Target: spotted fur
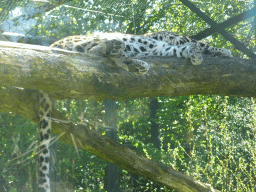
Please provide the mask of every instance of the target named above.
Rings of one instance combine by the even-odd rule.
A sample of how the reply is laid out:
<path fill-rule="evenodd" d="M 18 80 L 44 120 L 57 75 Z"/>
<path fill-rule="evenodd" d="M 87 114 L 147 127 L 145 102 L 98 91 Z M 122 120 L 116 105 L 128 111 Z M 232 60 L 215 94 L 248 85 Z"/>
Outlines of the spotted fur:
<path fill-rule="evenodd" d="M 55 47 L 84 53 L 106 56 L 113 60 L 117 65 L 131 72 L 142 74 L 146 72 L 149 68 L 148 63 L 137 59 L 132 59 L 129 57 L 162 56 L 172 56 L 188 58 L 190 59 L 193 65 L 198 65 L 202 63 L 203 59 L 202 54 L 217 56 L 226 56 L 230 58 L 231 54 L 230 50 L 222 48 L 216 48 L 190 38 L 185 36 L 181 36 L 172 32 L 158 32 L 156 33 L 150 33 L 141 36 L 117 33 L 101 33 L 84 36 L 70 36 L 60 40 L 52 44 L 51 47 Z"/>
<path fill-rule="evenodd" d="M 186 36 L 182 36 L 173 32 L 169 32 L 163 31 L 161 32 L 150 33 L 143 35 L 146 37 L 148 37 L 153 38 L 153 39 L 167 42 L 172 45 L 176 45 L 193 44 L 197 44 L 201 52 L 206 55 L 217 56 L 231 57 L 231 51 L 227 49 L 223 48 L 218 48 L 210 46 L 204 43 L 193 39 Z"/>
<path fill-rule="evenodd" d="M 50 192 L 50 186 L 49 171 L 50 165 L 49 167 L 50 159 L 50 152 L 49 148 L 50 144 L 51 122 L 52 103 L 48 95 L 42 91 L 39 91 L 39 109 L 38 113 L 39 117 L 39 143 L 40 147 L 39 160 L 39 173 L 38 178 L 39 176 L 38 185 L 38 191 L 41 192 Z"/>

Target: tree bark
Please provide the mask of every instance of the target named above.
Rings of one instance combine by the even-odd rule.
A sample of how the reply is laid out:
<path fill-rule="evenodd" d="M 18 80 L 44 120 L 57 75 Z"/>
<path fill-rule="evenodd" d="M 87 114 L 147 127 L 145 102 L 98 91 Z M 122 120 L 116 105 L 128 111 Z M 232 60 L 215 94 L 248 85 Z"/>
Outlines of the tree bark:
<path fill-rule="evenodd" d="M 0 66 L 0 79 L 2 86 L 10 87 L 13 86 L 34 90 L 42 90 L 46 92 L 55 100 L 68 99 L 86 99 L 100 101 L 109 99 L 116 100 L 123 100 L 144 97 L 167 96 L 172 97 L 184 95 L 205 94 L 213 94 L 246 97 L 256 97 L 256 59 L 224 58 L 220 58 L 204 57 L 204 61 L 201 65 L 197 66 L 192 65 L 188 60 L 182 58 L 168 57 L 158 57 L 138 58 L 149 63 L 151 67 L 146 75 L 135 75 L 117 67 L 110 59 L 103 57 L 76 53 L 59 49 L 52 49 L 48 47 L 4 42 L 0 42 L 0 51 L 1 55 Z"/>
<path fill-rule="evenodd" d="M 107 58 L 97 56 L 81 54 L 58 49 L 52 49 L 48 47 L 36 46 L 4 42 L 0 42 L 0 51 L 1 55 L 0 64 L 1 69 L 0 108 L 1 112 L 11 112 L 20 114 L 28 118 L 37 123 L 38 119 L 37 111 L 38 107 L 37 90 L 42 90 L 48 93 L 52 99 L 65 99 L 69 98 L 78 99 L 104 100 L 109 99 L 121 100 L 142 97 L 189 95 L 194 94 L 211 94 L 245 96 L 255 97 L 255 77 L 255 60 L 249 60 L 234 58 L 205 58 L 203 64 L 198 66 L 191 65 L 189 61 L 181 58 L 163 58 L 159 57 L 145 58 L 140 58 L 151 65 L 149 72 L 144 75 L 135 75 L 128 72 L 115 66 L 113 62 Z M 58 136 L 63 141 L 93 154 L 130 172 L 172 189 L 183 192 L 198 191 L 202 192 L 207 191 L 216 191 L 192 178 L 147 158 L 130 149 L 115 142 L 95 130 L 91 130 L 87 124 L 81 124 L 75 125 L 65 119 L 57 110 L 53 110 L 52 119 L 52 132 Z M 71 133 L 75 137 L 76 144 L 72 142 Z"/>

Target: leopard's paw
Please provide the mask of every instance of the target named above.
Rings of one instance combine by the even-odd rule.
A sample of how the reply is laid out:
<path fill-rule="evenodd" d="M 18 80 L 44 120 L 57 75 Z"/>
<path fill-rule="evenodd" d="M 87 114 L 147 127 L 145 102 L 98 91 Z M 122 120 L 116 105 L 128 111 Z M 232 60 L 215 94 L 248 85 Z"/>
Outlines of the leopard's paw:
<path fill-rule="evenodd" d="M 127 65 L 129 73 L 130 72 L 137 74 L 144 74 L 148 71 L 150 67 L 149 64 L 143 61 L 136 59 L 130 59 L 125 62 Z"/>

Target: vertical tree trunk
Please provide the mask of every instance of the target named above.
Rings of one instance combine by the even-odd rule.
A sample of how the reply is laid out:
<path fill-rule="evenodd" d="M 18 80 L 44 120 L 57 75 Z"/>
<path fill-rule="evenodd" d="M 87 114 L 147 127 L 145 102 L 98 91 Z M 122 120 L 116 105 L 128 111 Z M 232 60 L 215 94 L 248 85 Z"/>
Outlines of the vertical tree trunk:
<path fill-rule="evenodd" d="M 150 99 L 150 107 L 149 105 L 150 110 L 150 114 L 151 130 L 151 136 L 152 142 L 155 148 L 160 149 L 160 146 L 159 131 L 158 129 L 159 127 L 155 120 L 156 116 L 156 114 L 158 107 L 158 101 L 156 97 Z"/>
<path fill-rule="evenodd" d="M 110 100 L 106 100 L 105 102 L 104 100 L 105 108 L 105 113 L 106 131 L 106 135 L 112 139 L 112 140 L 117 141 L 117 107 L 115 101 Z M 119 192 L 119 168 L 115 165 L 111 163 L 108 163 L 107 168 L 106 166 L 105 177 L 106 177 L 105 188 L 108 192 Z"/>
<path fill-rule="evenodd" d="M 150 102 L 149 106 L 150 110 L 150 114 L 151 130 L 151 136 L 152 142 L 155 148 L 160 149 L 160 145 L 159 132 L 159 126 L 156 122 L 155 120 L 156 116 L 156 113 L 158 109 L 158 101 L 156 97 L 152 98 L 150 98 Z M 153 184 L 155 185 L 153 186 L 157 188 L 157 192 L 159 192 L 161 187 L 161 186 L 157 184 Z"/>

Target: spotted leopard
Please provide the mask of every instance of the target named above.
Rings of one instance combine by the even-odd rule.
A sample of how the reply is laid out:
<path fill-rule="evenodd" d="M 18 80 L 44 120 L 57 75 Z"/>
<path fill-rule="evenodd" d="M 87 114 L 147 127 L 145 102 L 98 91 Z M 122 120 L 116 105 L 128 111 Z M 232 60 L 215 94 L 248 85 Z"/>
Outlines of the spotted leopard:
<path fill-rule="evenodd" d="M 160 56 L 171 56 L 182 57 L 190 59 L 193 65 L 200 65 L 203 60 L 202 54 L 217 56 L 231 57 L 231 51 L 224 48 L 216 48 L 190 38 L 186 36 L 182 36 L 172 32 L 167 32 L 163 31 L 163 32 L 150 33 L 142 35 L 133 35 L 117 33 L 97 33 L 86 36 L 83 35 L 79 36 L 70 36 L 60 40 L 52 44 L 51 47 L 55 47 L 68 50 L 97 55 L 106 56 L 113 60 L 118 66 L 123 68 L 128 71 L 140 74 L 143 74 L 147 72 L 149 68 L 149 64 L 143 61 L 136 59 L 131 59 L 131 57 Z"/>

